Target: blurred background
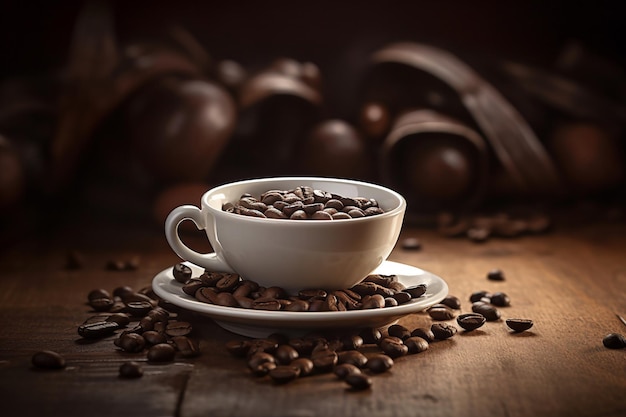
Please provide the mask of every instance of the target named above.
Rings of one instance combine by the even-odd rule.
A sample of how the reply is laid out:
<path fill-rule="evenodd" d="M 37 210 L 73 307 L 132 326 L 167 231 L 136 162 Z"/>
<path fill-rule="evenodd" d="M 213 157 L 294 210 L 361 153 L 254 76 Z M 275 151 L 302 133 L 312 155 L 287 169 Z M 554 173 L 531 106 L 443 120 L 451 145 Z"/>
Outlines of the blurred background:
<path fill-rule="evenodd" d="M 555 2 L 447 2 L 393 1 L 380 2 L 280 1 L 79 1 L 45 2 L 4 0 L 0 12 L 0 224 L 3 245 L 32 233 L 57 229 L 69 221 L 141 225 L 159 231 L 169 210 L 183 203 L 198 204 L 201 193 L 212 186 L 239 179 L 273 175 L 315 175 L 353 178 L 384 184 L 403 193 L 409 202 L 407 221 L 426 227 L 437 226 L 449 234 L 482 238 L 471 226 L 488 223 L 486 232 L 509 236 L 546 230 L 551 211 L 584 204 L 591 216 L 622 218 L 626 172 L 626 88 L 623 4 L 611 1 Z"/>

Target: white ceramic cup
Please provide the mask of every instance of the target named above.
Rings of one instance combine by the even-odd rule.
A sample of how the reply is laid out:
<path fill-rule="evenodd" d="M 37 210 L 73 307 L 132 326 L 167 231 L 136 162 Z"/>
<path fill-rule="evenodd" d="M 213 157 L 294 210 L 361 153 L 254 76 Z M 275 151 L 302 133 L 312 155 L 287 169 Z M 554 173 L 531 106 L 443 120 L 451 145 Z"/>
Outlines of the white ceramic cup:
<path fill-rule="evenodd" d="M 316 288 L 331 290 L 348 288 L 359 282 L 386 260 L 397 242 L 401 229 L 406 208 L 405 199 L 396 192 L 375 184 L 343 179 L 308 177 L 276 177 L 241 181 L 218 186 L 206 192 L 201 198 L 201 208 L 191 205 L 185 205 L 175 208 L 168 216 L 165 223 L 165 235 L 174 252 L 183 259 L 211 271 L 234 272 L 265 287 L 278 286 L 293 294 L 302 289 Z M 375 199 L 383 210 L 383 214 L 359 218 L 339 220 L 298 220 L 259 218 L 222 211 L 223 203 L 236 203 L 245 192 L 258 198 L 262 193 L 272 189 L 289 190 L 299 186 L 307 186 L 348 197 L 363 197 Z M 178 232 L 178 225 L 185 220 L 192 220 L 199 229 L 204 229 L 214 252 L 203 254 L 192 250 L 181 241 Z"/>

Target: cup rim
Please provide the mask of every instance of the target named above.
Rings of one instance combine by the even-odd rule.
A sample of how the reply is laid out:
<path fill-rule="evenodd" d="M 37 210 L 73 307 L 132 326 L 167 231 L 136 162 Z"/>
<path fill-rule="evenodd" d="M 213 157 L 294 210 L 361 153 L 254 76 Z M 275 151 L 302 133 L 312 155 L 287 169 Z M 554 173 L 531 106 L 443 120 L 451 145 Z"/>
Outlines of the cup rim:
<path fill-rule="evenodd" d="M 261 177 L 241 180 L 225 183 L 212 188 L 204 193 L 201 198 L 201 204 L 203 209 L 205 208 L 211 211 L 214 215 L 221 216 L 234 216 L 244 222 L 278 222 L 283 224 L 314 225 L 318 227 L 324 224 L 333 224 L 349 222 L 364 222 L 381 220 L 401 214 L 405 212 L 407 204 L 406 199 L 399 193 L 387 187 L 377 184 L 359 180 L 331 177 L 309 176 L 272 176 L 268 177 Z M 254 185 L 265 182 L 270 182 L 273 181 L 294 181 L 311 182 L 315 181 L 328 182 L 334 182 L 358 186 L 373 188 L 388 194 L 398 201 L 394 208 L 378 215 L 347 219 L 338 219 L 330 221 L 296 221 L 286 222 L 285 219 L 261 218 L 232 213 L 221 210 L 211 206 L 208 201 L 209 196 L 214 195 L 219 192 L 230 187 L 249 184 Z"/>

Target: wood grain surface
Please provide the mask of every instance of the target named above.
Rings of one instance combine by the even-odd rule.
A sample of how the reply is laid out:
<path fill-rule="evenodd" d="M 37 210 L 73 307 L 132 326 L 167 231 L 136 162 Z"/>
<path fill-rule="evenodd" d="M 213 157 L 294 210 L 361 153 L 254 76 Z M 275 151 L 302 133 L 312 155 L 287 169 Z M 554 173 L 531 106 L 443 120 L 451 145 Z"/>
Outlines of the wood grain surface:
<path fill-rule="evenodd" d="M 145 354 L 124 354 L 113 345 L 113 337 L 88 342 L 78 336 L 76 327 L 92 314 L 86 302 L 87 293 L 96 287 L 111 290 L 123 284 L 138 289 L 149 285 L 155 274 L 178 261 L 159 231 L 113 230 L 86 233 L 84 228 L 69 229 L 58 235 L 27 239 L 4 251 L 0 259 L 0 398 L 3 416 L 274 416 L 306 417 L 319 416 L 508 416 L 512 417 L 561 416 L 614 417 L 626 415 L 626 349 L 612 350 L 602 346 L 603 335 L 612 332 L 626 334 L 626 328 L 615 315 L 626 316 L 626 223 L 573 224 L 539 236 L 491 240 L 478 244 L 465 239 L 444 238 L 432 230 L 405 227 L 400 240 L 414 236 L 422 241 L 422 250 L 410 251 L 397 247 L 389 259 L 420 267 L 439 275 L 449 284 L 450 294 L 462 299 L 462 312 L 472 311 L 468 296 L 476 290 L 503 291 L 509 295 L 512 306 L 500 308 L 502 319 L 467 333 L 460 332 L 451 339 L 432 343 L 426 352 L 397 359 L 390 372 L 373 376 L 373 387 L 366 391 L 352 392 L 332 374 L 312 376 L 282 386 L 250 375 L 243 360 L 229 355 L 224 346 L 227 341 L 244 337 L 229 333 L 208 319 L 182 311 L 178 314 L 194 324 L 194 336 L 200 340 L 201 356 L 160 365 L 144 363 L 144 377 L 131 380 L 118 378 L 119 364 L 130 359 L 145 361 Z M 67 368 L 56 371 L 35 370 L 30 364 L 32 354 L 42 349 L 54 349 L 67 359 Z M 140 261 L 136 271 L 110 271 L 104 267 L 109 260 L 126 260 L 136 256 Z M 529 318 L 535 322 L 531 330 L 513 334 L 503 322 L 507 318 Z M 401 318 L 399 322 L 409 328 L 431 325 L 432 319 L 423 312 Z M 64 268 L 67 251 L 78 249 L 85 259 L 83 268 L 71 271 Z M 485 274 L 494 267 L 505 271 L 505 281 L 488 281 Z M 207 245 L 199 235 L 190 235 L 187 241 L 199 248 Z"/>

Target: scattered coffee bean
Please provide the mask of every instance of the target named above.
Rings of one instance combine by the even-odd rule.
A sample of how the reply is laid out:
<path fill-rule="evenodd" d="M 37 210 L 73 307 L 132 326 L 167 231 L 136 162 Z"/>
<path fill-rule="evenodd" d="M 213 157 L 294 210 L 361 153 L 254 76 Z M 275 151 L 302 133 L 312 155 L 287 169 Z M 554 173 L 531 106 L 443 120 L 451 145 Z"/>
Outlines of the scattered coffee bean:
<path fill-rule="evenodd" d="M 609 333 L 603 337 L 602 341 L 604 346 L 610 349 L 619 349 L 626 348 L 626 337 L 620 334 L 616 333 Z"/>
<path fill-rule="evenodd" d="M 452 309 L 457 310 L 461 309 L 461 303 L 459 298 L 455 296 L 449 295 L 448 294 L 440 303 Z"/>
<path fill-rule="evenodd" d="M 503 281 L 505 280 L 505 276 L 504 272 L 500 269 L 491 269 L 487 274 L 487 278 L 488 280 L 497 281 Z"/>
<path fill-rule="evenodd" d="M 521 332 L 525 331 L 529 329 L 533 326 L 533 321 L 529 319 L 510 318 L 505 321 L 507 326 L 516 332 Z"/>
<path fill-rule="evenodd" d="M 480 301 L 484 298 L 490 298 L 490 294 L 488 291 L 482 290 L 481 291 L 477 291 L 472 293 L 470 296 L 469 301 L 473 303 L 479 301 Z"/>
<path fill-rule="evenodd" d="M 498 309 L 491 305 L 481 301 L 477 301 L 472 304 L 472 311 L 479 314 L 483 315 L 487 321 L 495 321 L 500 319 L 501 315 Z"/>
<path fill-rule="evenodd" d="M 352 364 L 348 363 L 338 364 L 333 370 L 333 373 L 340 379 L 345 380 L 348 375 L 353 374 L 360 374 L 361 372 L 360 368 Z"/>
<path fill-rule="evenodd" d="M 414 336 L 415 337 L 409 337 L 408 339 L 404 340 L 404 344 L 407 346 L 409 354 L 415 354 L 423 352 L 429 349 L 429 342 L 422 338 Z"/>
<path fill-rule="evenodd" d="M 148 301 L 131 301 L 126 303 L 126 310 L 131 316 L 138 317 L 142 317 L 148 314 L 148 313 L 154 306 Z"/>
<path fill-rule="evenodd" d="M 431 330 L 436 340 L 444 340 L 449 338 L 453 336 L 457 333 L 458 329 L 454 326 L 450 325 L 446 323 L 435 323 L 431 325 Z"/>
<path fill-rule="evenodd" d="M 457 317 L 457 322 L 461 328 L 467 331 L 472 331 L 479 328 L 486 322 L 486 318 L 482 314 L 474 313 L 465 313 L 467 314 L 462 314 Z"/>
<path fill-rule="evenodd" d="M 300 371 L 300 376 L 306 376 L 310 375 L 313 371 L 314 369 L 314 365 L 312 361 L 308 358 L 298 358 L 291 362 L 290 365 L 298 367 Z"/>
<path fill-rule="evenodd" d="M 61 369 L 66 367 L 66 361 L 64 357 L 55 351 L 47 350 L 37 352 L 32 356 L 31 361 L 32 365 L 37 368 L 46 369 Z"/>
<path fill-rule="evenodd" d="M 274 355 L 278 363 L 283 365 L 287 365 L 299 357 L 298 351 L 293 347 L 287 344 L 279 344 L 275 351 Z"/>
<path fill-rule="evenodd" d="M 397 337 L 398 338 L 403 340 L 408 339 L 411 335 L 411 331 L 407 328 L 404 326 L 398 324 L 394 324 L 390 326 L 389 326 L 387 330 L 389 336 Z"/>
<path fill-rule="evenodd" d="M 430 328 L 415 328 L 411 333 L 411 337 L 419 337 L 425 340 L 429 343 L 431 343 L 435 340 L 435 336 L 433 332 Z"/>
<path fill-rule="evenodd" d="M 380 340 L 379 346 L 382 351 L 393 359 L 408 354 L 408 347 L 403 343 L 402 339 L 391 336 L 387 336 Z"/>
<path fill-rule="evenodd" d="M 169 336 L 173 337 L 178 336 L 185 336 L 190 334 L 192 330 L 192 326 L 189 322 L 183 321 L 169 321 L 165 329 L 165 333 Z"/>
<path fill-rule="evenodd" d="M 338 356 L 336 352 L 330 349 L 322 349 L 312 354 L 311 359 L 313 361 L 314 367 L 317 371 L 323 373 L 332 371 L 338 360 Z"/>
<path fill-rule="evenodd" d="M 270 370 L 269 371 L 269 376 L 275 383 L 280 384 L 284 384 L 294 380 L 300 375 L 300 368 L 296 366 L 288 365 L 279 365 Z"/>
<path fill-rule="evenodd" d="M 186 336 L 174 336 L 171 340 L 176 349 L 180 354 L 182 356 L 186 358 L 196 357 L 200 355 L 199 343 L 196 339 L 190 338 Z"/>
<path fill-rule="evenodd" d="M 510 306 L 510 299 L 507 294 L 506 294 L 502 292 L 495 292 L 491 295 L 490 299 L 490 303 L 496 306 L 501 307 L 505 307 Z"/>
<path fill-rule="evenodd" d="M 412 298 L 418 298 L 425 294 L 427 287 L 425 284 L 418 284 L 418 285 L 407 287 L 404 291 L 410 294 Z"/>
<path fill-rule="evenodd" d="M 153 346 L 148 350 L 147 355 L 147 360 L 150 362 L 169 362 L 174 360 L 175 354 L 175 348 L 169 344 L 165 343 L 161 343 Z"/>
<path fill-rule="evenodd" d="M 192 271 L 190 267 L 182 263 L 178 263 L 173 266 L 172 272 L 174 279 L 179 282 L 185 284 L 191 279 L 192 275 Z"/>
<path fill-rule="evenodd" d="M 353 373 L 346 376 L 345 380 L 348 385 L 355 390 L 362 390 L 369 389 L 372 385 L 372 379 L 366 375 L 361 373 Z"/>
<path fill-rule="evenodd" d="M 440 321 L 445 321 L 453 319 L 455 316 L 454 312 L 451 309 L 444 305 L 437 307 L 432 307 L 427 310 L 428 313 L 433 320 Z"/>
<path fill-rule="evenodd" d="M 368 360 L 366 356 L 362 353 L 357 350 L 349 350 L 343 351 L 337 354 L 338 358 L 337 363 L 340 364 L 351 364 L 359 368 L 363 367 L 367 364 Z"/>
<path fill-rule="evenodd" d="M 120 336 L 115 342 L 116 346 L 120 347 L 124 351 L 132 353 L 137 353 L 143 351 L 146 345 L 146 341 L 142 335 L 135 333 L 125 333 Z"/>
<path fill-rule="evenodd" d="M 88 339 L 94 339 L 103 338 L 112 335 L 121 326 L 117 323 L 112 321 L 100 321 L 102 322 L 91 323 L 82 325 L 78 327 L 78 334 L 82 337 Z"/>
<path fill-rule="evenodd" d="M 387 371 L 393 367 L 394 363 L 393 359 L 389 356 L 384 354 L 375 354 L 369 358 L 367 363 L 367 367 L 371 372 L 376 373 L 382 373 Z"/>
<path fill-rule="evenodd" d="M 119 368 L 119 376 L 122 378 L 138 378 L 143 376 L 143 369 L 139 363 L 134 361 L 129 361 L 121 364 Z"/>

